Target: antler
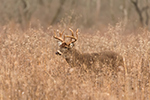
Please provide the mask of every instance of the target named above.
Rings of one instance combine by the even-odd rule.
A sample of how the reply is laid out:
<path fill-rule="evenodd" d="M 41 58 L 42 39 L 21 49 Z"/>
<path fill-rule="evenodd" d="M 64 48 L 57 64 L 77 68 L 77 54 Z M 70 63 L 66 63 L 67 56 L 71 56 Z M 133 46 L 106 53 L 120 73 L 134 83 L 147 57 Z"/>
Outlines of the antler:
<path fill-rule="evenodd" d="M 70 28 L 69 27 L 70 32 L 71 30 L 72 36 L 68 36 L 68 35 L 64 37 L 70 38 L 70 42 L 66 43 L 68 44 L 76 42 L 78 38 L 78 28 L 76 31 L 76 36 L 75 38 L 74 33 L 72 29 Z M 74 39 L 73 41 L 71 40 Z"/>
<path fill-rule="evenodd" d="M 53 36 L 54 38 L 60 40 L 61 42 L 65 42 L 65 35 L 63 40 L 62 37 L 64 30 L 61 32 L 59 30 L 59 33 L 60 37 L 57 37 L 56 34 L 55 29 L 54 32 L 55 36 Z"/>
<path fill-rule="evenodd" d="M 64 32 L 64 30 L 61 32 L 59 32 L 60 37 L 59 35 L 59 37 L 57 36 L 56 35 L 55 29 L 54 32 L 55 36 L 52 36 L 56 39 L 57 39 L 62 42 L 67 44 L 68 45 L 77 41 L 78 37 L 78 28 L 76 31 L 76 36 L 75 38 L 74 33 L 72 29 L 70 28 L 68 29 L 71 31 L 72 35 L 71 36 L 67 35 L 65 36 L 64 34 L 64 39 L 62 39 L 62 36 Z M 70 38 L 70 41 L 66 43 L 65 41 L 65 37 L 68 38 Z M 74 39 L 73 41 L 71 40 Z"/>

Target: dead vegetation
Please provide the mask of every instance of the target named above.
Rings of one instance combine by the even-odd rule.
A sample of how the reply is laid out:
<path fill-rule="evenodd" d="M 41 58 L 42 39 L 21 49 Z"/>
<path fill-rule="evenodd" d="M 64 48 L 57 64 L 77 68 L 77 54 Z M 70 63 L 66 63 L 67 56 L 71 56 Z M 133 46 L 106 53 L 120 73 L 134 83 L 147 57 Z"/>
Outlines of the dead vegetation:
<path fill-rule="evenodd" d="M 112 78 L 108 68 L 103 70 L 103 72 L 98 75 L 94 73 L 83 72 L 79 67 L 72 68 L 68 65 L 64 59 L 55 55 L 57 45 L 53 37 L 53 29 L 57 28 L 51 27 L 43 31 L 42 28 L 36 29 L 30 28 L 24 32 L 19 29 L 15 26 L 13 27 L 8 25 L 0 28 L 0 100 L 64 100 L 126 100 L 150 100 L 150 69 L 149 64 L 150 56 L 149 58 L 150 53 L 149 49 L 150 45 L 150 32 L 141 28 L 139 34 L 135 34 L 125 35 L 121 34 L 123 29 L 117 23 L 116 27 L 109 27 L 107 32 L 101 34 L 100 30 L 92 33 L 92 34 L 86 32 L 82 29 L 79 35 L 79 39 L 76 44 L 76 48 L 82 52 L 87 53 L 98 52 L 106 50 L 114 51 L 118 53 L 124 57 L 124 63 L 126 68 L 126 72 L 125 81 L 121 81 L 119 76 L 117 81 Z M 123 84 L 125 89 L 123 89 L 119 86 Z"/>

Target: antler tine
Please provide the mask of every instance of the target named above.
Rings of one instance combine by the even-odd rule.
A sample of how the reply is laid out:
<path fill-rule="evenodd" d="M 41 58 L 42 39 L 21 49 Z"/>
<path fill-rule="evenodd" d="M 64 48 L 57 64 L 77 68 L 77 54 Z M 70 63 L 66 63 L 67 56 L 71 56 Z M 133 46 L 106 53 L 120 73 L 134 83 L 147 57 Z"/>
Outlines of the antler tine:
<path fill-rule="evenodd" d="M 75 38 L 74 33 L 72 29 L 70 28 L 69 27 L 70 32 L 71 30 L 72 36 L 68 36 L 68 35 L 64 37 L 70 38 L 70 42 L 68 42 L 68 44 L 76 42 L 78 38 L 78 28 L 76 32 L 76 36 Z M 73 41 L 71 40 L 74 39 Z"/>
<path fill-rule="evenodd" d="M 59 34 L 61 38 L 64 32 L 64 29 L 61 33 L 59 30 Z"/>
<path fill-rule="evenodd" d="M 63 34 L 65 30 L 63 30 L 62 33 Z M 64 42 L 65 40 L 65 34 L 64 36 Z"/>
<path fill-rule="evenodd" d="M 60 40 L 61 42 L 65 42 L 64 41 L 62 38 L 63 31 L 62 33 L 60 32 L 59 31 L 60 37 L 57 37 L 56 35 L 56 31 L 54 29 L 54 32 L 55 36 L 53 36 L 54 38 Z"/>
<path fill-rule="evenodd" d="M 70 32 L 71 30 L 72 36 L 74 36 L 73 30 L 70 28 L 69 27 Z M 70 43 L 72 40 L 72 38 L 70 38 Z"/>
<path fill-rule="evenodd" d="M 59 30 L 59 34 L 62 39 L 62 36 L 64 32 L 64 29 L 61 33 Z M 64 34 L 64 39 L 63 39 L 65 42 L 65 36 Z"/>
<path fill-rule="evenodd" d="M 70 32 L 71 30 L 72 36 L 74 36 L 74 33 L 72 29 L 70 28 L 69 27 Z"/>
<path fill-rule="evenodd" d="M 78 40 L 78 28 L 76 31 L 76 36 Z"/>

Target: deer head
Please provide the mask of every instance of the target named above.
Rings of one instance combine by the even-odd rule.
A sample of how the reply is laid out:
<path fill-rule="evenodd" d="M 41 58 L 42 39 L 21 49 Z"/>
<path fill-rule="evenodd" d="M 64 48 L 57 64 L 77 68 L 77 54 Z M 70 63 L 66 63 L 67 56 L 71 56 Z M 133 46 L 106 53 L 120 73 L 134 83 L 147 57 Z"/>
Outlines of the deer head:
<path fill-rule="evenodd" d="M 60 41 L 58 43 L 59 47 L 59 51 L 58 49 L 56 53 L 58 55 L 63 55 L 67 56 L 69 54 L 69 50 L 70 52 L 71 50 L 74 46 L 74 43 L 77 41 L 78 37 L 78 28 L 76 31 L 76 38 L 73 31 L 70 27 L 69 30 L 71 31 L 72 35 L 65 35 L 63 36 L 64 31 L 60 32 L 59 33 L 59 37 L 57 36 L 55 31 L 54 30 L 54 35 L 55 33 L 54 38 Z M 66 38 L 70 38 L 70 41 L 66 42 L 65 39 Z"/>

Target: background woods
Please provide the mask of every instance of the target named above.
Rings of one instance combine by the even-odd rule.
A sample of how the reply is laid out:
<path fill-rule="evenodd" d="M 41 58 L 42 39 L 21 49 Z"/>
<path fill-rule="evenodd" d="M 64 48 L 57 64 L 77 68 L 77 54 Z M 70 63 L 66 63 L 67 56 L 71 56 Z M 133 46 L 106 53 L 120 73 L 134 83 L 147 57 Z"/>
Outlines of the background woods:
<path fill-rule="evenodd" d="M 105 27 L 109 24 L 114 25 L 118 22 L 122 21 L 123 22 L 125 27 L 136 28 L 140 26 L 147 26 L 149 25 L 150 7 L 149 9 L 150 4 L 150 0 L 0 0 L 0 25 L 4 25 L 10 22 L 14 22 L 19 24 L 23 27 L 28 27 L 29 23 L 34 25 L 37 21 L 38 20 L 42 26 L 46 26 L 53 25 L 59 22 L 61 22 L 61 20 L 65 18 L 66 24 L 72 24 L 72 23 L 78 26 L 88 27 L 97 26 L 97 27 L 101 26 Z"/>
<path fill-rule="evenodd" d="M 0 100 L 150 100 L 150 27 L 150 0 L 0 0 Z M 70 28 L 74 31 L 79 28 L 78 40 L 75 44 L 75 49 L 80 51 L 82 53 L 97 53 L 108 50 L 113 51 L 122 56 L 125 70 L 125 75 L 120 74 L 115 77 L 112 68 L 104 66 L 100 66 L 96 63 L 94 67 L 98 73 L 87 69 L 84 63 L 81 68 L 78 64 L 72 68 L 65 60 L 65 59 L 55 54 L 59 47 L 56 40 L 53 38 L 54 30 L 57 30 L 57 35 L 64 30 L 64 34 L 68 35 L 72 33 L 67 29 Z M 71 58 L 70 61 L 76 61 Z M 76 60 L 77 64 L 80 60 Z M 91 60 L 88 60 L 92 64 Z"/>

